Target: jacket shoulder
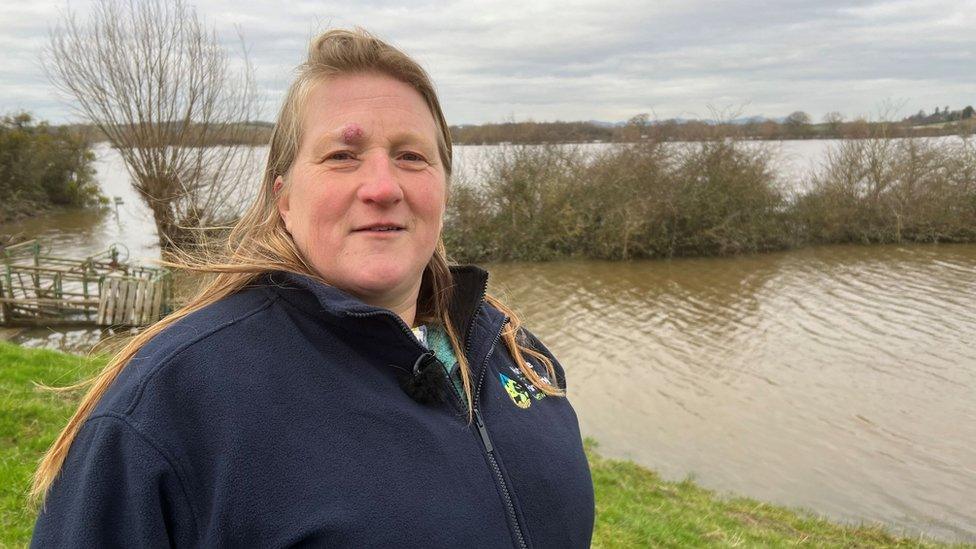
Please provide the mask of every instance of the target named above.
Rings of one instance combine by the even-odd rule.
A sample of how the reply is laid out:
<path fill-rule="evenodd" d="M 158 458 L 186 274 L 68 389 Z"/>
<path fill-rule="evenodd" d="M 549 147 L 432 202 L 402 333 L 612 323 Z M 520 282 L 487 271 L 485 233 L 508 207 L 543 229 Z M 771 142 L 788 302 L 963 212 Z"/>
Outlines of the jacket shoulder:
<path fill-rule="evenodd" d="M 146 437 L 120 416 L 103 415 L 86 422 L 77 435 L 59 474 L 50 488 L 33 530 L 31 547 L 145 547 L 165 545 L 189 546 L 197 544 L 198 524 L 192 501 L 188 497 L 187 484 L 167 456 Z"/>
<path fill-rule="evenodd" d="M 211 347 L 216 343 L 220 345 L 239 346 L 247 342 L 247 338 L 239 334 L 249 323 L 260 322 L 260 317 L 267 312 L 275 300 L 273 295 L 258 288 L 249 288 L 211 304 L 180 319 L 164 329 L 141 348 L 125 366 L 100 400 L 92 416 L 106 413 L 128 415 L 143 396 L 147 386 L 159 372 L 177 363 L 200 347 Z"/>

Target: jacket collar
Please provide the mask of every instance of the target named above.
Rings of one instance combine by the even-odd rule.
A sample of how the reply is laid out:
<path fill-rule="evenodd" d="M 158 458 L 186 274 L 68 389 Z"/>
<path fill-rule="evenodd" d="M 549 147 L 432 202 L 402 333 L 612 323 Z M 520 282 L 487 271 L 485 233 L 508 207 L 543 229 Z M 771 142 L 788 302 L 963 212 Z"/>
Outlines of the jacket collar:
<path fill-rule="evenodd" d="M 493 330 L 496 324 L 501 325 L 505 319 L 500 312 L 490 307 L 482 307 L 487 292 L 488 272 L 474 265 L 450 266 L 453 282 L 451 290 L 453 294 L 449 311 L 455 332 L 462 339 L 465 346 L 477 355 L 478 351 L 474 347 L 474 330 L 481 324 L 484 329 Z M 340 319 L 388 313 L 385 309 L 366 304 L 354 296 L 336 287 L 324 284 L 308 276 L 289 272 L 277 272 L 270 275 L 270 281 L 277 286 L 296 287 L 305 291 L 314 296 L 314 303 L 307 299 L 298 299 L 304 303 L 306 309 L 315 309 L 313 313 L 324 314 Z M 290 295 L 289 301 L 295 301 L 299 296 Z M 478 316 L 484 317 L 476 323 Z"/>

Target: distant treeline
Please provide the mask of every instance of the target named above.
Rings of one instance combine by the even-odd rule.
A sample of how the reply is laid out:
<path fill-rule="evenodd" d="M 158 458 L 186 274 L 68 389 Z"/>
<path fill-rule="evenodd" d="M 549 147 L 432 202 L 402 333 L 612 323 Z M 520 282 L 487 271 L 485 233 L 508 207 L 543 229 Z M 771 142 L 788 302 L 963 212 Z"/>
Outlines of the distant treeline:
<path fill-rule="evenodd" d="M 517 143 L 537 144 L 548 143 L 572 143 L 622 141 L 623 134 L 619 128 L 591 122 L 510 122 L 494 124 L 455 126 L 450 127 L 452 139 L 455 144 L 477 145 L 482 144 Z"/>
<path fill-rule="evenodd" d="M 44 122 L 37 122 L 27 112 L 0 117 L 0 222 L 21 216 L 34 215 L 56 206 L 85 206 L 98 203 L 102 200 L 97 185 L 94 180 L 93 155 L 86 140 L 63 127 L 53 127 Z"/>
<path fill-rule="evenodd" d="M 839 141 L 830 150 L 821 167 L 802 181 L 781 181 L 767 147 L 753 142 L 726 140 L 663 144 L 655 141 L 622 145 L 594 154 L 568 146 L 507 146 L 488 155 L 477 181 L 456 181 L 445 226 L 445 242 L 454 259 L 461 261 L 547 260 L 571 257 L 623 259 L 751 253 L 831 243 L 976 242 L 976 139 L 948 138 L 943 142 L 917 139 L 876 139 Z"/>
<path fill-rule="evenodd" d="M 976 132 L 976 123 L 971 106 L 962 110 L 918 119 L 918 114 L 898 122 L 872 122 L 862 118 L 846 121 L 838 112 L 828 113 L 822 123 L 813 123 L 809 115 L 801 111 L 794 112 L 783 120 L 761 119 L 750 119 L 727 122 L 692 120 L 675 120 L 653 121 L 645 114 L 637 115 L 624 124 L 615 125 L 595 122 L 512 122 L 450 127 L 455 143 L 472 145 L 509 143 L 514 144 L 577 143 L 589 142 L 700 141 L 726 138 L 764 140 L 807 139 L 859 139 L 875 137 L 913 137 L 970 134 Z"/>
<path fill-rule="evenodd" d="M 924 110 L 920 110 L 917 114 L 907 117 L 904 121 L 913 124 L 937 124 L 948 123 L 971 119 L 976 112 L 972 106 L 966 106 L 965 108 L 957 110 L 950 110 L 949 106 L 945 106 L 941 111 L 940 107 L 936 107 L 932 114 L 927 114 Z"/>
<path fill-rule="evenodd" d="M 460 145 L 612 142 L 627 143 L 647 141 L 700 141 L 727 138 L 762 140 L 808 139 L 859 139 L 875 137 L 913 137 L 971 134 L 976 132 L 976 117 L 972 106 L 953 111 L 937 109 L 930 116 L 923 111 L 897 122 L 884 121 L 874 122 L 861 118 L 846 120 L 837 112 L 828 113 L 816 124 L 808 114 L 797 111 L 780 120 L 755 118 L 731 121 L 673 120 L 654 121 L 646 114 L 636 115 L 625 123 L 617 124 L 587 121 L 567 122 L 510 122 L 450 126 L 453 142 Z M 184 128 L 173 127 L 167 136 L 166 128 L 152 128 L 153 132 L 163 132 L 152 141 L 168 144 L 179 142 L 203 146 L 241 144 L 260 146 L 269 144 L 273 123 L 256 121 L 234 126 L 231 131 L 210 132 L 224 137 L 207 139 L 204 128 L 190 128 L 188 138 Z M 83 124 L 61 126 L 89 142 L 106 141 L 105 135 L 96 127 Z M 132 132 L 150 131 L 134 125 L 125 129 Z"/>
<path fill-rule="evenodd" d="M 185 146 L 212 146 L 241 144 L 259 146 L 269 144 L 272 130 L 274 126 L 271 122 L 257 121 L 223 127 L 216 131 L 199 126 L 192 126 L 186 129 L 173 124 L 171 128 L 155 126 L 128 125 L 120 128 L 127 132 L 149 134 L 142 141 L 164 146 L 178 144 Z M 91 124 L 68 124 L 59 127 L 76 136 L 91 143 L 109 141 L 103 131 Z M 206 133 L 222 136 L 218 138 L 208 137 Z"/>

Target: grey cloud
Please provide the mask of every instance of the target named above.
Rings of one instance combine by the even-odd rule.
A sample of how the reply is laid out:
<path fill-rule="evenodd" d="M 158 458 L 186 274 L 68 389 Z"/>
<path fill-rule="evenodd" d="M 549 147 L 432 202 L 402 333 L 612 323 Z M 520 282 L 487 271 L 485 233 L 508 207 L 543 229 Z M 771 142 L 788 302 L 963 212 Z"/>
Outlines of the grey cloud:
<path fill-rule="evenodd" d="M 871 113 L 885 100 L 903 101 L 908 112 L 938 104 L 960 106 L 973 102 L 972 29 L 976 27 L 976 0 L 846 1 L 779 0 L 614 2 L 514 2 L 510 0 L 402 3 L 377 0 L 366 2 L 244 2 L 228 0 L 203 0 L 197 10 L 231 41 L 235 24 L 243 30 L 266 100 L 265 116 L 272 114 L 311 36 L 329 26 L 362 25 L 405 49 L 425 64 L 437 83 L 450 121 L 470 124 L 509 118 L 622 120 L 637 112 L 652 111 L 662 118 L 690 115 L 709 116 L 709 106 L 742 108 L 745 114 L 781 116 L 800 108 L 818 117 L 831 109 L 850 115 Z M 26 45 L 14 45 L 0 71 L 0 110 L 19 98 L 48 96 L 42 75 L 29 62 L 57 11 L 56 4 L 36 3 L 29 18 L 0 7 L 0 47 L 15 39 L 27 39 Z M 49 117 L 51 100 L 32 108 Z M 71 3 L 83 10 L 86 2 Z"/>

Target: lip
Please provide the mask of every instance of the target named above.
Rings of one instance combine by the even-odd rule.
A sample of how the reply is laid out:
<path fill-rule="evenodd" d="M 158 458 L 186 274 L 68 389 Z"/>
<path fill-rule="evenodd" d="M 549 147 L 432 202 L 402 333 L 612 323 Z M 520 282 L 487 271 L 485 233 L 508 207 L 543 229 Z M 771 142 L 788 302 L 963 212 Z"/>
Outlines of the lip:
<path fill-rule="evenodd" d="M 389 233 L 394 234 L 405 230 L 405 226 L 401 224 L 393 222 L 380 221 L 363 225 L 353 229 L 352 232 L 365 232 L 379 234 L 384 234 Z M 386 230 L 379 230 L 381 229 L 388 229 Z"/>

